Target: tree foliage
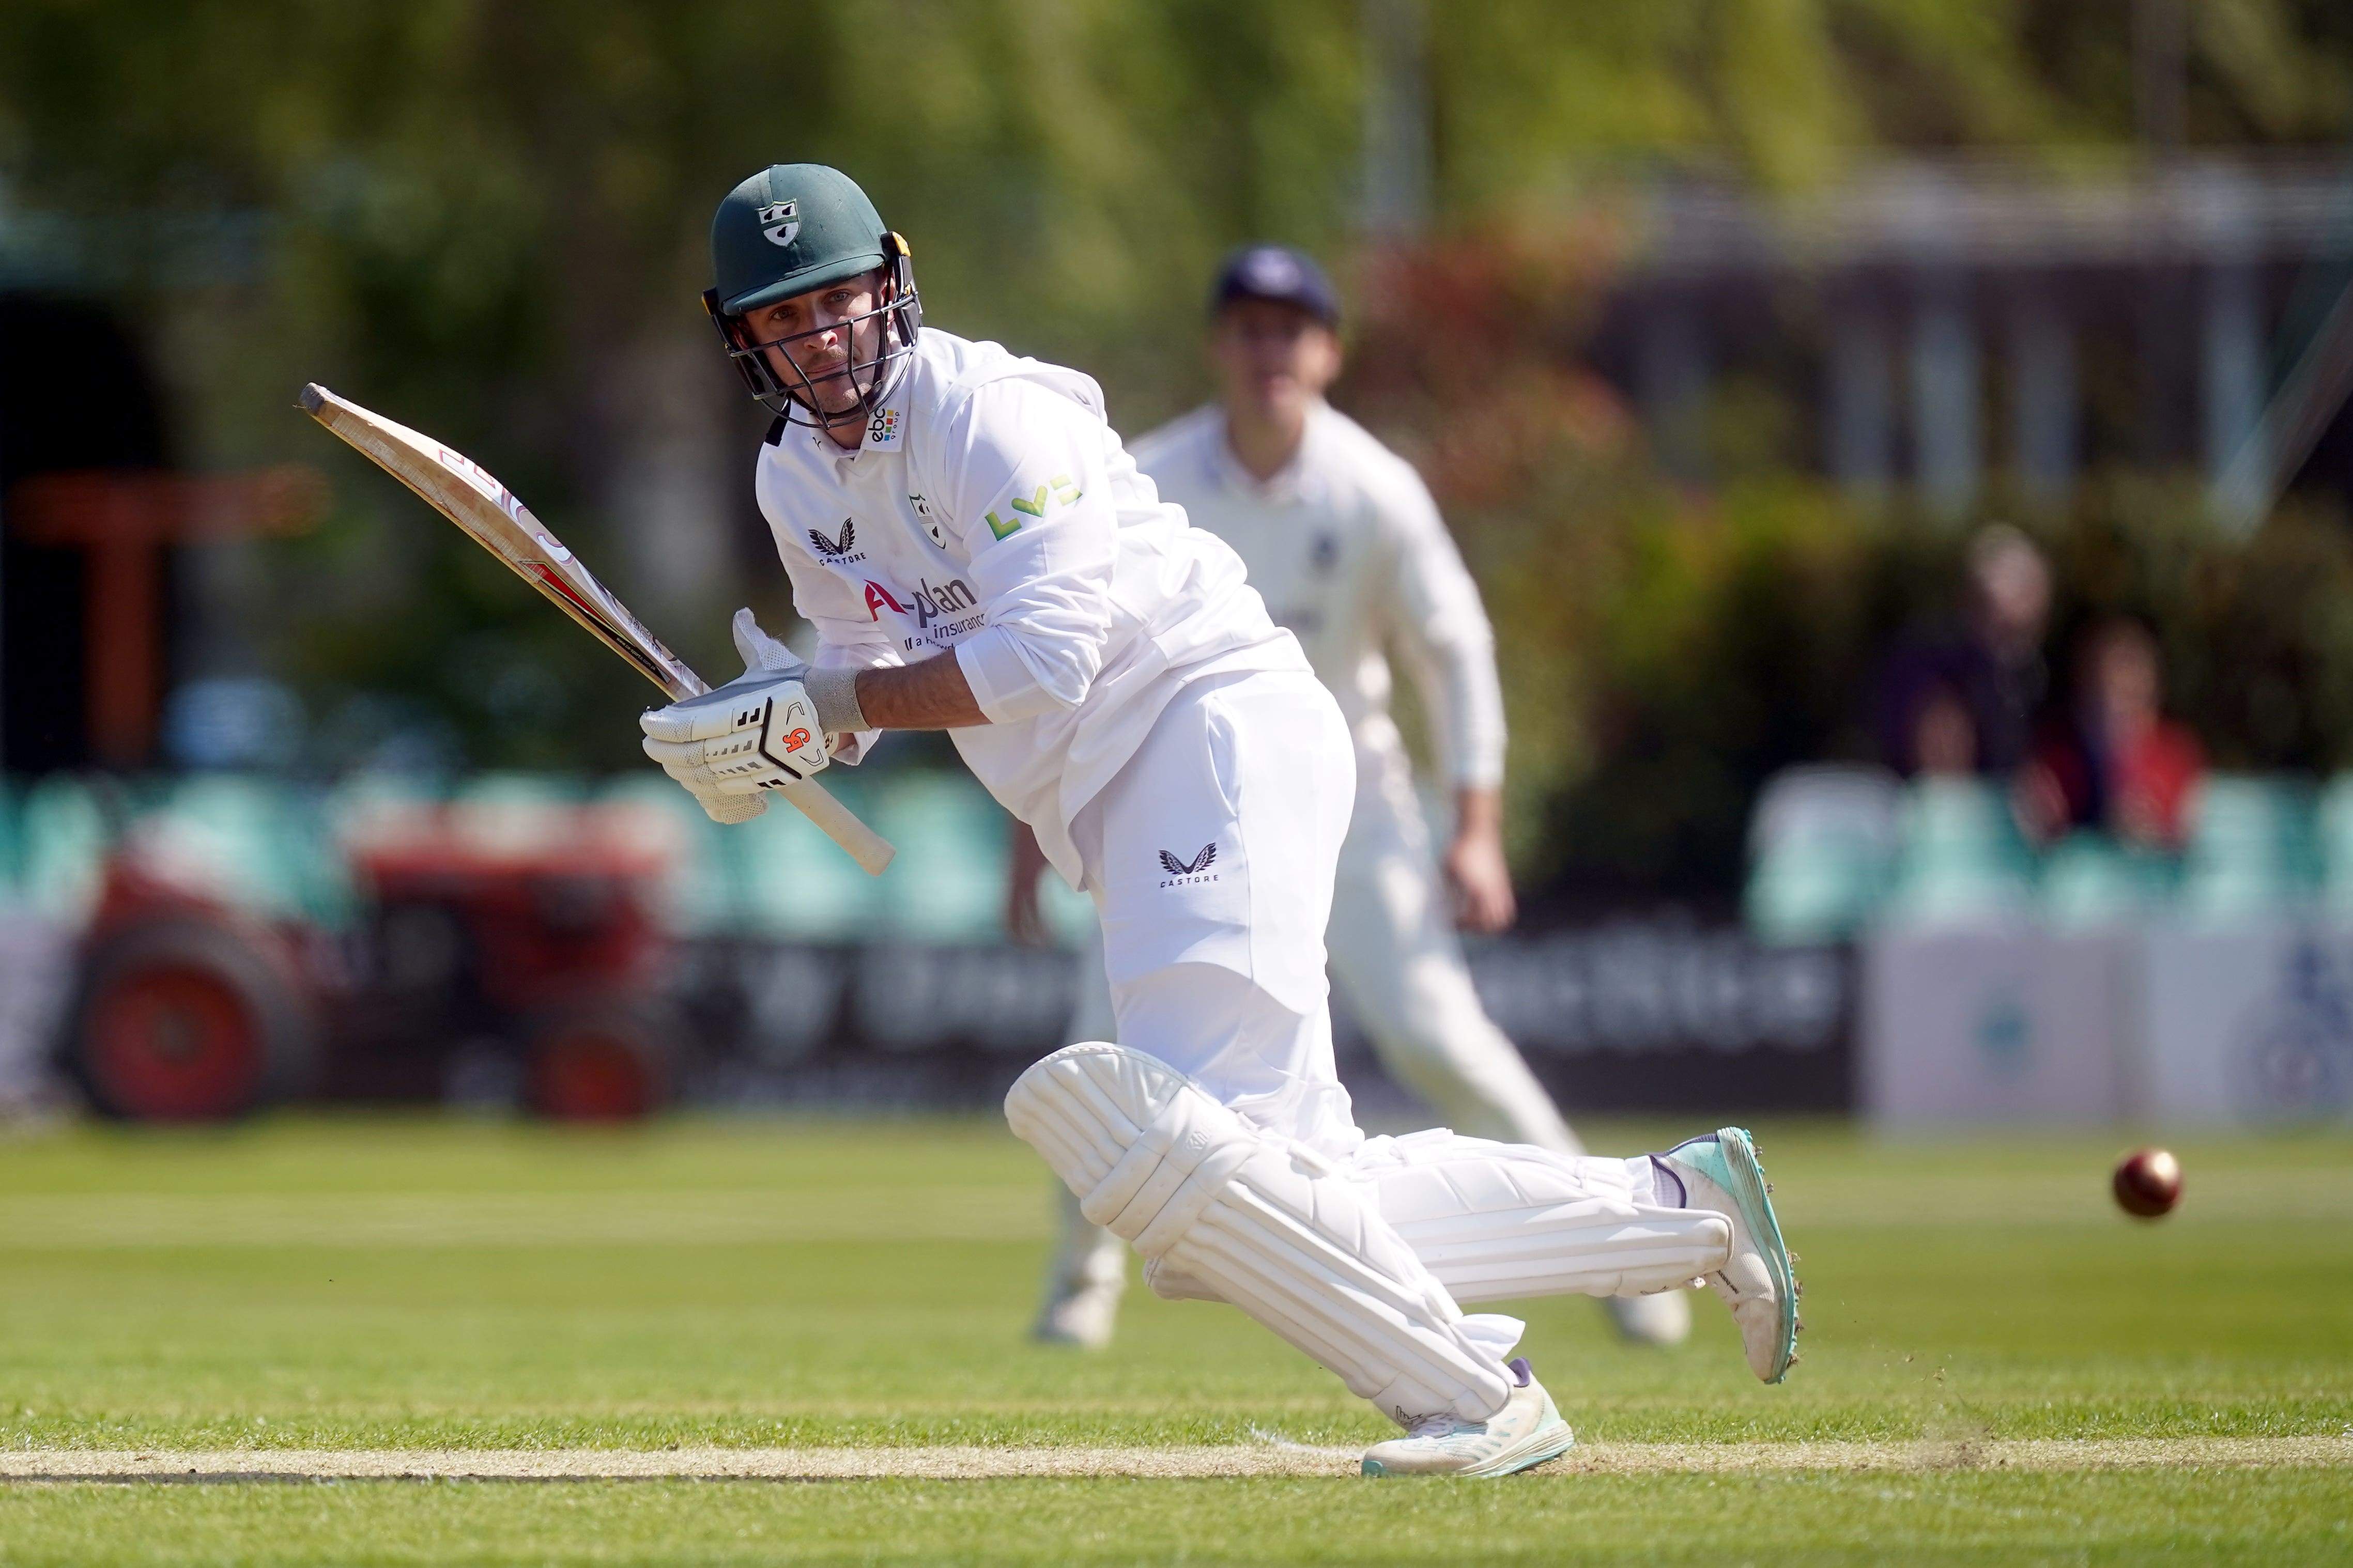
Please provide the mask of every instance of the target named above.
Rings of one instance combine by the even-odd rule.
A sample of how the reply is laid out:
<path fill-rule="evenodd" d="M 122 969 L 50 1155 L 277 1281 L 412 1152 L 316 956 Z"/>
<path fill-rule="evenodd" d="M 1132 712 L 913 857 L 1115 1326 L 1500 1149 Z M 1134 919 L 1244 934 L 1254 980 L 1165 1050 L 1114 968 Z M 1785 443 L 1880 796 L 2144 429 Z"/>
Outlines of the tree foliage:
<path fill-rule="evenodd" d="M 215 464 L 322 452 L 287 404 L 303 378 L 338 383 L 476 454 L 591 548 L 629 525 L 622 469 L 651 440 L 649 364 L 672 347 L 707 368 L 687 390 L 757 430 L 703 337 L 702 236 L 718 195 L 763 163 L 817 159 L 850 170 L 913 242 L 932 321 L 1085 367 L 1110 389 L 1115 423 L 1139 431 L 1198 397 L 1200 292 L 1219 254 L 1248 237 L 1293 240 L 1335 258 L 1369 319 L 1346 396 L 1430 466 L 1508 627 L 1525 823 L 1604 776 L 1662 820 L 1711 823 L 1764 761 L 1831 738 L 1817 698 L 1848 673 L 1810 641 L 1891 613 L 1871 589 L 1776 652 L 1688 620 L 1692 603 L 1771 609 L 1776 597 L 1850 571 L 1861 526 L 1784 477 L 1698 504 L 1657 480 L 1621 408 L 1577 363 L 1583 309 L 1610 265 L 1609 193 L 1630 179 L 1689 169 L 1792 190 L 1894 152 L 1996 152 L 2057 163 L 2130 155 L 2137 121 L 2131 0 L 1426 0 L 1435 234 L 1407 257 L 1357 248 L 1366 55 L 1357 0 L 16 0 L 0 10 L 0 178 L 16 207 L 69 216 L 90 238 L 90 278 L 163 352 L 196 452 Z M 257 645 L 323 704 L 361 695 L 439 712 L 483 763 L 625 761 L 627 675 L 353 466 L 342 468 L 343 510 L 324 536 L 273 549 L 273 613 Z M 2333 142 L 2353 111 L 2353 10 L 2337 0 L 2189 0 L 2186 131 L 2192 146 Z M 184 237 L 227 213 L 259 218 L 255 264 L 223 282 L 186 279 Z M 776 603 L 755 522 L 738 496 L 745 596 Z M 1718 691 L 1694 647 L 1771 679 Z M 1651 749 L 1626 739 L 1672 710 L 1683 739 Z M 1568 829 L 1525 851 L 1567 865 Z M 1719 865 L 1722 846 L 1669 860 Z"/>

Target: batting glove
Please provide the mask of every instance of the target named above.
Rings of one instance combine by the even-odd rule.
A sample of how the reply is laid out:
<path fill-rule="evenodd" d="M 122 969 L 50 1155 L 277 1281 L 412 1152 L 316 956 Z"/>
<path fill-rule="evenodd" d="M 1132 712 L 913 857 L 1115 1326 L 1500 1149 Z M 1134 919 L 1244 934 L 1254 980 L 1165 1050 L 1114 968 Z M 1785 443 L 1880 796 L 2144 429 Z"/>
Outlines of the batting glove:
<path fill-rule="evenodd" d="M 762 632 L 747 609 L 738 613 L 732 631 L 746 664 L 744 675 L 710 692 L 640 715 L 644 751 L 703 805 L 714 820 L 741 820 L 742 802 L 726 800 L 806 779 L 828 764 L 828 744 L 804 682 L 808 667 L 780 642 Z"/>

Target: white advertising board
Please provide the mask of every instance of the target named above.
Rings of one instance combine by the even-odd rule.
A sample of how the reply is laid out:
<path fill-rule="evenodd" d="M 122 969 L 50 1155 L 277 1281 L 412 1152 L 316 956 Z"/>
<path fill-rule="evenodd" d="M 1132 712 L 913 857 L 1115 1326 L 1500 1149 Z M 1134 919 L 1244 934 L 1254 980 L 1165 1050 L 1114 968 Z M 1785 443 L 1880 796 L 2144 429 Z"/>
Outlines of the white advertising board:
<path fill-rule="evenodd" d="M 2138 937 L 2138 1047 L 2131 1088 L 2131 1110 L 2157 1124 L 2259 1125 L 2342 1120 L 2353 1113 L 2353 931 L 2281 923 L 2227 931 L 2168 926 L 2151 929 Z"/>
<path fill-rule="evenodd" d="M 0 1112 L 34 1098 L 47 1075 L 48 1050 L 72 982 L 73 941 L 67 927 L 19 910 L 0 908 Z"/>
<path fill-rule="evenodd" d="M 2097 1124 L 2117 1121 L 2126 1111 L 2129 1037 L 2129 942 L 2121 937 L 2051 934 L 2024 926 L 1980 929 L 1886 930 L 1862 941 L 1859 1105 L 1873 1122 L 1898 1126 L 1978 1123 Z"/>

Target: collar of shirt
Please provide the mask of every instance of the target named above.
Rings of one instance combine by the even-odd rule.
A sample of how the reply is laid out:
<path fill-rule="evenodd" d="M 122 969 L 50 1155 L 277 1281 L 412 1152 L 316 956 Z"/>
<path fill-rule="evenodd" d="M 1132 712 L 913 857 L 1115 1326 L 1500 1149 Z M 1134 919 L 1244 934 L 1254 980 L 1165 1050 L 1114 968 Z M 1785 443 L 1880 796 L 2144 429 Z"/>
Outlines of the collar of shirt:
<path fill-rule="evenodd" d="M 807 439 L 813 450 L 822 457 L 829 458 L 838 468 L 855 460 L 863 447 L 844 448 L 835 442 L 824 427 L 813 426 L 808 430 Z"/>
<path fill-rule="evenodd" d="M 805 427 L 814 450 L 833 459 L 837 471 L 846 470 L 865 451 L 892 451 L 899 449 L 904 434 L 907 397 L 913 355 L 904 356 L 898 362 L 881 394 L 875 398 L 858 447 L 844 448 L 835 443 L 823 427 L 812 423 Z"/>
<path fill-rule="evenodd" d="M 1234 451 L 1222 417 L 1218 423 L 1212 462 L 1217 479 L 1227 490 L 1261 502 L 1280 504 L 1296 500 L 1324 405 L 1319 401 L 1309 408 L 1298 447 L 1282 468 L 1262 482 L 1245 466 Z"/>

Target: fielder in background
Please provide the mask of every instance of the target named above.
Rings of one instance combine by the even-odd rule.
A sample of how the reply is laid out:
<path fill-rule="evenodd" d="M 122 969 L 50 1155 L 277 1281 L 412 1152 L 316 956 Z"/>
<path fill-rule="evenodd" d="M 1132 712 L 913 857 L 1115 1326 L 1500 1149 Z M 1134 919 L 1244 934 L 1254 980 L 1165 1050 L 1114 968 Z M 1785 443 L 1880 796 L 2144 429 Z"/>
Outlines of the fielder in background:
<path fill-rule="evenodd" d="M 1222 398 L 1134 441 L 1134 457 L 1165 500 L 1235 549 L 1276 622 L 1294 633 L 1347 721 L 1356 759 L 1356 796 L 1326 939 L 1332 976 L 1389 1074 L 1421 1095 L 1456 1131 L 1577 1155 L 1583 1147 L 1515 1047 L 1483 1011 L 1455 930 L 1491 934 L 1511 926 L 1517 913 L 1501 838 L 1505 729 L 1493 637 L 1477 591 L 1425 485 L 1409 463 L 1323 399 L 1342 367 L 1338 296 L 1317 264 L 1295 249 L 1258 245 L 1233 255 L 1212 292 L 1212 353 Z M 1123 1244 L 1068 1206 L 1036 1333 L 1048 1342 L 1099 1347 L 1110 1342 L 1127 1275 Z M 1392 653 L 1416 679 L 1453 807 L 1453 837 L 1435 856 L 1390 700 Z M 1690 1331 L 1688 1301 L 1673 1291 L 1604 1300 L 1621 1333 L 1639 1343 L 1676 1344 Z M 1033 928 L 1038 858 L 1017 838 L 1008 919 L 1018 934 Z M 1096 1038 L 1107 1004 L 1089 995 L 1072 1021 L 1072 1038 Z"/>
<path fill-rule="evenodd" d="M 1082 1213 L 1135 1247 L 1161 1295 L 1229 1302 L 1319 1363 L 1405 1431 L 1366 1454 L 1365 1473 L 1511 1474 L 1565 1452 L 1571 1432 L 1516 1347 L 1521 1322 L 1461 1310 L 1460 1300 L 1665 1289 L 1704 1275 L 1730 1305 L 1756 1375 L 1777 1383 L 1795 1355 L 1795 1281 L 1749 1137 L 1732 1128 L 1631 1160 L 1574 1157 L 1440 1131 L 1366 1140 L 1334 1069 L 1323 937 L 1356 786 L 1349 728 L 1291 633 L 1273 625 L 1232 550 L 1160 500 L 1105 420 L 1100 389 L 1086 376 L 923 326 L 908 247 L 845 174 L 800 163 L 773 166 L 739 184 L 714 218 L 712 317 L 754 395 L 776 416 L 757 460 L 755 491 L 819 654 L 807 664 L 738 614 L 745 674 L 724 688 L 644 715 L 645 750 L 718 816 L 735 795 L 860 760 L 887 729 L 946 729 L 972 771 L 1097 909 L 1119 1044 L 1072 1044 L 1029 1068 L 1006 1097 L 1007 1121 L 1079 1197 Z"/>

